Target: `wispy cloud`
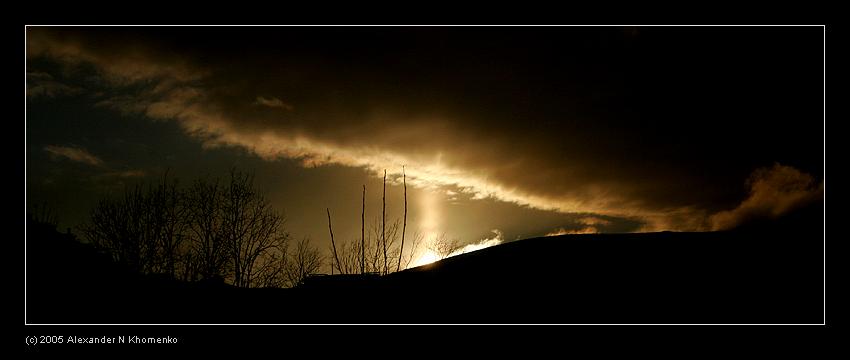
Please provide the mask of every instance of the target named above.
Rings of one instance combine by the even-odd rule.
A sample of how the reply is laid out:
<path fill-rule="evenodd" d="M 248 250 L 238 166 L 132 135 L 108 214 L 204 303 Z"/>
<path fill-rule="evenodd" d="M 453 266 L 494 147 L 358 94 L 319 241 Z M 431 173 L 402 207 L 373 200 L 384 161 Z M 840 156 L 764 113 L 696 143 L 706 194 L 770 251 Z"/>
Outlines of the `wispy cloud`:
<path fill-rule="evenodd" d="M 592 226 L 588 226 L 583 228 L 577 229 L 572 229 L 568 230 L 562 227 L 556 229 L 548 233 L 544 236 L 556 236 L 572 234 L 592 234 L 599 233 L 598 229 Z"/>
<path fill-rule="evenodd" d="M 294 108 L 293 106 L 275 97 L 268 98 L 260 96 L 261 97 L 257 97 L 254 103 L 256 105 L 264 106 L 274 108 L 278 108 L 289 111 L 293 110 Z"/>
<path fill-rule="evenodd" d="M 556 236 L 572 234 L 591 234 L 600 233 L 600 227 L 610 226 L 612 222 L 603 218 L 595 216 L 584 216 L 575 220 L 577 227 L 569 229 L 564 227 L 559 227 L 548 233 L 544 236 Z"/>
<path fill-rule="evenodd" d="M 83 163 L 94 166 L 99 166 L 103 164 L 102 160 L 96 156 L 81 148 L 64 146 L 48 145 L 43 149 L 56 159 L 63 158 L 73 161 Z"/>
<path fill-rule="evenodd" d="M 55 80 L 52 75 L 44 72 L 31 72 L 27 74 L 26 92 L 29 98 L 43 97 L 52 98 L 62 96 L 74 95 L 82 93 L 83 89 L 75 86 L 71 86 Z"/>
<path fill-rule="evenodd" d="M 777 218 L 807 203 L 823 196 L 823 183 L 817 184 L 812 176 L 789 166 L 785 166 L 777 163 L 770 167 L 756 169 L 747 181 L 749 188 L 749 197 L 734 209 L 717 213 L 709 217 L 713 230 L 721 230 L 734 228 L 752 220 L 763 218 Z"/>
<path fill-rule="evenodd" d="M 610 225 L 611 221 L 599 217 L 589 216 L 578 219 L 578 223 L 579 222 L 586 225 L 593 226 L 602 225 L 600 226 Z"/>
<path fill-rule="evenodd" d="M 143 177 L 148 174 L 144 171 L 139 169 L 119 170 L 112 169 L 105 164 L 103 160 L 82 148 L 74 146 L 68 146 L 48 145 L 43 148 L 54 160 L 64 159 L 93 166 L 95 166 L 97 173 L 93 175 L 93 178 L 103 179 L 106 178 L 120 178 L 125 179 Z"/>
<path fill-rule="evenodd" d="M 462 254 L 482 249 L 493 246 L 498 245 L 504 242 L 503 233 L 498 229 L 493 229 L 491 232 L 493 233 L 493 237 L 483 239 L 475 243 L 469 244 L 466 245 L 451 254 L 451 256 Z"/>

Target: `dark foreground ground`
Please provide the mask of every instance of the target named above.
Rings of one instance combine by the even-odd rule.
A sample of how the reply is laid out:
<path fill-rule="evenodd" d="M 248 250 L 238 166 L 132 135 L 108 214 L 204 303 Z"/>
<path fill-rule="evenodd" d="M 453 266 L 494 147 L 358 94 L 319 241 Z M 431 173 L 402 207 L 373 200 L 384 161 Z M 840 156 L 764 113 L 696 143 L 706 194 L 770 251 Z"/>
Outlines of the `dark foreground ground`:
<path fill-rule="evenodd" d="M 323 284 L 293 289 L 236 289 L 230 287 L 180 283 L 130 274 L 83 246 L 54 231 L 29 230 L 26 317 L 28 323 L 122 324 L 127 323 L 446 323 L 823 323 L 823 212 L 820 204 L 781 221 L 764 223 L 729 232 L 577 235 L 529 239 L 500 245 L 347 287 Z"/>

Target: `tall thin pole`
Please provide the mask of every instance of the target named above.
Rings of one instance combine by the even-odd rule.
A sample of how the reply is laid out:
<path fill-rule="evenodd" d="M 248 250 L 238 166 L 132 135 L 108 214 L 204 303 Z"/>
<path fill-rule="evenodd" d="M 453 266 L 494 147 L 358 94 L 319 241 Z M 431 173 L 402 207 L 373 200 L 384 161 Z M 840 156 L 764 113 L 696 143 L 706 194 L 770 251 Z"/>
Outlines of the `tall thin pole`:
<path fill-rule="evenodd" d="M 403 248 L 405 236 L 406 226 L 407 211 L 406 180 L 406 176 L 405 171 L 403 165 L 403 174 L 404 196 L 404 207 L 403 228 L 401 240 L 401 245 L 399 255 L 397 268 L 397 272 L 400 271 L 400 265 L 403 253 Z"/>
<path fill-rule="evenodd" d="M 330 236 L 332 243 L 333 250 L 335 263 L 337 268 L 337 269 L 341 275 L 342 271 L 339 264 L 339 258 L 338 260 L 337 250 L 335 246 L 334 237 L 332 229 L 331 220 L 331 216 L 329 210 L 329 208 L 325 208 L 327 209 L 328 221 Z M 331 272 L 333 275 L 333 264 L 331 268 Z"/>
<path fill-rule="evenodd" d="M 363 186 L 362 206 L 361 219 L 361 274 L 365 273 L 365 195 L 366 189 L 364 184 Z"/>
<path fill-rule="evenodd" d="M 383 273 L 386 274 L 388 269 L 387 268 L 387 257 L 386 242 L 385 233 L 386 211 L 386 168 L 384 172 L 383 184 L 382 207 L 382 242 L 383 248 L 384 266 Z"/>

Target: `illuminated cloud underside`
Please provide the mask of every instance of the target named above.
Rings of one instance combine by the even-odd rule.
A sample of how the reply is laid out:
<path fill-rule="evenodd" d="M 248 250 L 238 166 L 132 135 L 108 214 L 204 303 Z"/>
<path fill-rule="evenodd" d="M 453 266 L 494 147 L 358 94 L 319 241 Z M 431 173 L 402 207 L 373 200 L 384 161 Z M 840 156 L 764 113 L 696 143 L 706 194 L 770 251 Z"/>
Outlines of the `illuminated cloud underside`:
<path fill-rule="evenodd" d="M 570 213 L 593 213 L 611 216 L 637 218 L 646 223 L 642 230 L 647 231 L 666 229 L 699 229 L 702 223 L 692 219 L 705 217 L 698 209 L 686 208 L 647 210 L 616 196 L 612 191 L 589 185 L 581 196 L 546 196 L 534 194 L 519 187 L 509 187 L 500 183 L 498 178 L 490 176 L 486 171 L 470 171 L 451 165 L 447 155 L 432 157 L 400 152 L 385 148 L 379 145 L 345 147 L 304 134 L 289 135 L 274 129 L 259 131 L 239 128 L 240 122 L 209 110 L 212 106 L 205 104 L 206 97 L 202 89 L 191 87 L 176 87 L 156 101 L 147 100 L 152 94 L 143 94 L 133 102 L 121 104 L 115 108 L 124 112 L 143 108 L 145 115 L 158 120 L 177 120 L 186 133 L 201 140 L 206 148 L 225 147 L 235 147 L 245 149 L 266 160 L 282 158 L 297 159 L 306 167 L 329 165 L 341 165 L 368 169 L 375 177 L 380 177 L 386 168 L 390 183 L 400 184 L 402 166 L 405 166 L 408 182 L 411 186 L 446 191 L 450 188 L 456 188 L 476 199 L 491 198 L 537 209 Z"/>

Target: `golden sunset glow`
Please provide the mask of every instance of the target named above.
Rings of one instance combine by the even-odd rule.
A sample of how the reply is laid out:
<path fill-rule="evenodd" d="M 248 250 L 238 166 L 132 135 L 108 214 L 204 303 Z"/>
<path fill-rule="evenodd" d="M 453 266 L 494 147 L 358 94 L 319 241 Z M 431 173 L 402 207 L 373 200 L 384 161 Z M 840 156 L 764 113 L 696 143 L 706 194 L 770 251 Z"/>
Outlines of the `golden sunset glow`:
<path fill-rule="evenodd" d="M 426 265 L 440 260 L 440 256 L 433 251 L 429 249 L 424 249 L 418 257 L 412 262 L 410 267 L 414 267 Z"/>
<path fill-rule="evenodd" d="M 414 259 L 411 263 L 411 267 L 419 266 L 431 263 L 439 260 L 439 256 L 430 249 L 434 246 L 434 241 L 438 238 L 441 226 L 438 202 L 438 195 L 431 191 L 423 191 L 419 203 L 420 220 L 419 225 L 424 240 L 421 249 L 418 249 L 417 254 L 414 254 Z"/>

